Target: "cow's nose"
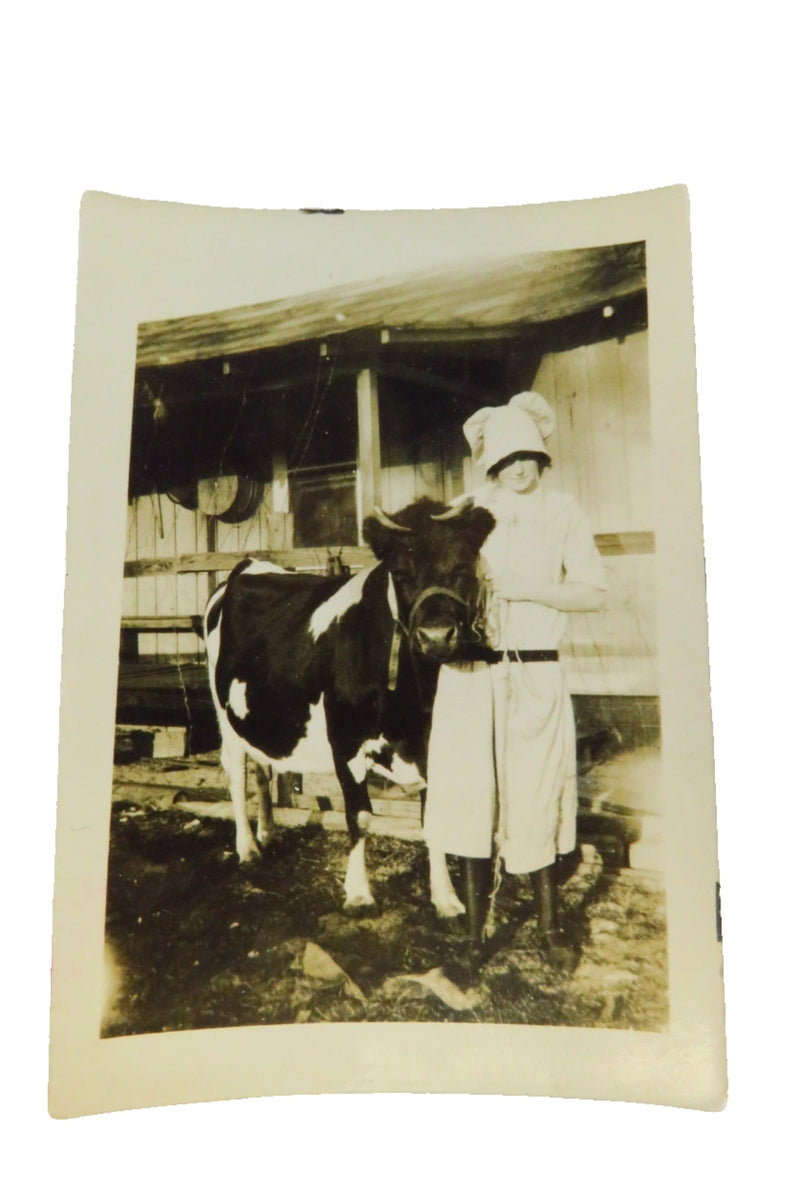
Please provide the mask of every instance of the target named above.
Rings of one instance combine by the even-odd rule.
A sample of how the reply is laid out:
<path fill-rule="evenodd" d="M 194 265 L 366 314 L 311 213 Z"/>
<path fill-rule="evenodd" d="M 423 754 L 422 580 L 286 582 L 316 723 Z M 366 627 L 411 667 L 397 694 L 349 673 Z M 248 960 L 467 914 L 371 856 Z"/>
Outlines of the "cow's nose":
<path fill-rule="evenodd" d="M 438 622 L 421 625 L 417 628 L 416 635 L 418 646 L 423 653 L 444 654 L 450 654 L 456 649 L 458 641 L 458 630 L 454 622 Z"/>

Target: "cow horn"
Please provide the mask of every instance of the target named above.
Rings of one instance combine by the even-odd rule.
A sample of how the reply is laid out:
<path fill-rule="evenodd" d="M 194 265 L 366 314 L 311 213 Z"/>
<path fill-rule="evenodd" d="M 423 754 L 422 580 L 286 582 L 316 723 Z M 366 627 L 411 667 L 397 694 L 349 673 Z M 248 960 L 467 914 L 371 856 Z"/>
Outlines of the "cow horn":
<path fill-rule="evenodd" d="M 464 497 L 452 503 L 446 511 L 438 515 L 432 515 L 431 519 L 435 521 L 445 521 L 450 520 L 461 514 L 466 505 L 470 504 L 470 496 L 464 496 Z"/>
<path fill-rule="evenodd" d="M 376 506 L 374 509 L 374 514 L 382 525 L 387 528 L 395 531 L 404 532 L 412 531 L 404 526 L 398 524 L 391 519 L 381 508 Z"/>

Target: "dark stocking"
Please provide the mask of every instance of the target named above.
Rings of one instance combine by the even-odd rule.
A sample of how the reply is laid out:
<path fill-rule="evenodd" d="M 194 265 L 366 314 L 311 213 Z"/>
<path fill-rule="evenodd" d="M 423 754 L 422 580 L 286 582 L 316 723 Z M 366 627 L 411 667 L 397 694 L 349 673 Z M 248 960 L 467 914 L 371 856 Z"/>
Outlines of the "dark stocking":
<path fill-rule="evenodd" d="M 461 858 L 462 874 L 464 881 L 464 898 L 466 910 L 469 939 L 472 947 L 479 949 L 482 943 L 484 927 L 488 910 L 491 881 L 492 861 L 488 858 Z"/>
<path fill-rule="evenodd" d="M 558 909 L 558 894 L 555 863 L 531 874 L 538 914 L 538 925 L 544 956 L 556 968 L 572 971 L 577 963 L 577 954 L 566 942 L 559 926 Z"/>

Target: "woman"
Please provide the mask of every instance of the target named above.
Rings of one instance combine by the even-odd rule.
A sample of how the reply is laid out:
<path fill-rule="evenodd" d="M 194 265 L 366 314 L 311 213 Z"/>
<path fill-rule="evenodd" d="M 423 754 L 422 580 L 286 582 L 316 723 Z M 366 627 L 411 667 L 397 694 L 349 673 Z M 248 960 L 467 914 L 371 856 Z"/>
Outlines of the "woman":
<path fill-rule="evenodd" d="M 575 732 L 571 701 L 557 651 L 566 628 L 567 612 L 596 610 L 604 603 L 604 570 L 587 520 L 572 497 L 542 485 L 542 472 L 552 463 L 546 446 L 555 428 L 555 414 L 542 396 L 526 391 L 499 408 L 483 408 L 465 423 L 464 432 L 476 462 L 486 470 L 487 483 L 473 498 L 494 514 L 497 525 L 482 548 L 488 590 L 485 649 L 477 649 L 472 660 L 441 668 L 434 710 L 429 756 L 425 835 L 433 855 L 446 853 L 461 857 L 472 961 L 479 959 L 491 888 L 493 848 L 508 873 L 532 875 L 542 949 L 552 964 L 568 968 L 575 960 L 560 934 L 557 915 L 556 858 L 575 849 L 577 804 Z"/>

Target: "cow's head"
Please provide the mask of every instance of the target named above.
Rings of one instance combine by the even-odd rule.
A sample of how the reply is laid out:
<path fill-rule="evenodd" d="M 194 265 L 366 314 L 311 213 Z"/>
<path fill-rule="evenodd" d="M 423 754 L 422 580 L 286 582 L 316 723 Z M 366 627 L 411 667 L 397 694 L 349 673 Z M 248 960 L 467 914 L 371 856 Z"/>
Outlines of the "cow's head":
<path fill-rule="evenodd" d="M 451 507 L 428 499 L 421 499 L 389 517 L 379 509 L 364 521 L 364 537 L 376 556 L 388 567 L 393 579 L 398 602 L 400 620 L 407 629 L 411 645 L 426 657 L 442 663 L 456 658 L 473 625 L 479 593 L 478 558 L 481 547 L 494 526 L 494 518 L 488 511 L 469 502 Z"/>

